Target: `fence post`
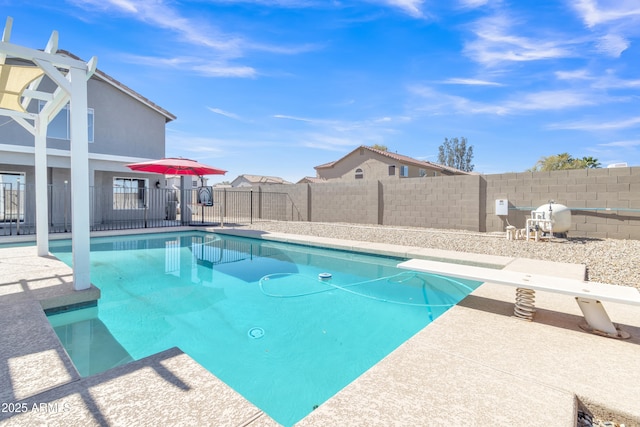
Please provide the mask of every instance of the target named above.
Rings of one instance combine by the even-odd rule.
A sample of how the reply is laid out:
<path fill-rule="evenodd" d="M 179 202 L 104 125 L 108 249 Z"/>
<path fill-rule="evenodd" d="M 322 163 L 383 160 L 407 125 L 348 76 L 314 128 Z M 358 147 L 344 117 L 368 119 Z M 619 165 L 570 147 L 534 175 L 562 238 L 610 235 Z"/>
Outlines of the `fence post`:
<path fill-rule="evenodd" d="M 250 193 L 250 224 L 254 223 L 253 222 L 253 191 L 251 188 Z"/>
<path fill-rule="evenodd" d="M 16 228 L 16 234 L 19 235 L 20 233 L 20 180 L 18 177 L 17 182 L 17 191 L 16 195 L 17 199 L 17 209 Z"/>

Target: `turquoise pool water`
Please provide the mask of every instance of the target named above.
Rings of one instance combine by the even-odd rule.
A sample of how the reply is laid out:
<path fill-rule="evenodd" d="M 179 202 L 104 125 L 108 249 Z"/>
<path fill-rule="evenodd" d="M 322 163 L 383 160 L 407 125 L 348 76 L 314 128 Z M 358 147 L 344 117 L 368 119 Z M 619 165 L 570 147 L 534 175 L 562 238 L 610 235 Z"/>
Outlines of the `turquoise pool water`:
<path fill-rule="evenodd" d="M 197 232 L 91 239 L 91 280 L 103 293 L 97 307 L 49 316 L 50 321 L 82 375 L 89 375 L 177 346 L 282 425 L 292 425 L 340 390 L 476 288 L 480 283 L 455 280 L 397 269 L 399 259 Z M 51 242 L 51 251 L 64 262 L 71 263 L 70 242 Z M 320 278 L 320 273 L 330 273 L 331 279 Z"/>

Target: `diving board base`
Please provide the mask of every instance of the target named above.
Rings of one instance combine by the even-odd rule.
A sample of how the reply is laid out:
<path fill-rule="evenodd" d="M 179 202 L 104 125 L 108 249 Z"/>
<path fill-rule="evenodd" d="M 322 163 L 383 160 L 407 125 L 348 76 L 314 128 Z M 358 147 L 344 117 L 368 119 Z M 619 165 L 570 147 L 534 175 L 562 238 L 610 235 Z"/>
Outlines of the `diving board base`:
<path fill-rule="evenodd" d="M 575 297 L 585 319 L 585 323 L 582 323 L 578 326 L 584 331 L 603 336 L 620 339 L 626 339 L 630 338 L 630 334 L 617 327 L 612 323 L 601 302 L 596 300 L 578 297 Z"/>

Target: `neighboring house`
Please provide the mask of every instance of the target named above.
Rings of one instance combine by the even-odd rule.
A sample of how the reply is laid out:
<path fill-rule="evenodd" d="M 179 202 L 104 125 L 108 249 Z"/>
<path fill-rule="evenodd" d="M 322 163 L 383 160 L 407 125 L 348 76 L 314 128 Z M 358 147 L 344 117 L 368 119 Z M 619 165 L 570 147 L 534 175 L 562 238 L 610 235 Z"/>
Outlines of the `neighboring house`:
<path fill-rule="evenodd" d="M 323 183 L 327 182 L 326 179 L 323 178 L 313 177 L 306 176 L 298 181 L 297 184 L 312 183 Z"/>
<path fill-rule="evenodd" d="M 260 185 L 285 184 L 293 184 L 279 177 L 270 176 L 252 175 L 244 174 L 239 176 L 231 182 L 231 186 L 235 188 L 240 187 L 248 187 Z"/>
<path fill-rule="evenodd" d="M 142 216 L 142 210 L 147 215 L 153 214 L 148 194 L 144 189 L 164 187 L 164 176 L 132 172 L 125 164 L 165 157 L 165 125 L 177 117 L 100 70 L 96 71 L 87 83 L 89 150 L 89 183 L 92 200 L 92 224 L 117 220 L 121 217 L 132 218 L 132 214 Z M 34 137 L 10 117 L 0 117 L 0 226 L 3 221 L 16 220 L 16 204 L 14 198 L 22 197 L 19 212 L 21 221 L 30 222 L 34 216 Z M 70 158 L 69 107 L 68 105 L 49 123 L 47 135 L 47 178 L 50 190 L 49 201 L 49 220 L 52 225 L 67 221 L 70 180 Z M 46 76 L 38 86 L 39 91 L 51 93 L 58 87 Z M 27 107 L 28 111 L 37 112 L 42 103 L 34 98 Z M 8 57 L 6 64 L 34 65 L 26 61 Z M 158 200 L 157 215 L 164 216 L 164 202 Z M 62 55 L 79 59 L 68 52 L 58 51 Z M 16 191 L 18 182 L 21 190 Z"/>
<path fill-rule="evenodd" d="M 361 146 L 338 160 L 315 167 L 318 178 L 326 180 L 348 180 L 396 178 L 425 177 L 430 177 L 444 175 L 465 175 L 469 173 L 458 169 L 426 161 L 420 160 L 406 156 L 365 146 Z"/>

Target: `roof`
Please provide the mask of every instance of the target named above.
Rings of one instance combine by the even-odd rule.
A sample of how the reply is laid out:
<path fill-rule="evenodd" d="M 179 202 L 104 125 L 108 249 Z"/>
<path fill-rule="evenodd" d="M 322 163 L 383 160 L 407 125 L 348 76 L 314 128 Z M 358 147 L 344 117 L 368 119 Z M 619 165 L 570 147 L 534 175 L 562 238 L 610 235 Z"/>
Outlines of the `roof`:
<path fill-rule="evenodd" d="M 255 175 L 243 174 L 238 176 L 238 178 L 243 178 L 247 181 L 253 184 L 291 184 L 291 182 L 287 181 L 282 178 L 273 176 L 267 176 Z"/>
<path fill-rule="evenodd" d="M 459 169 L 436 163 L 420 160 L 407 156 L 386 151 L 379 150 L 372 147 L 365 146 L 363 145 L 358 147 L 354 150 L 341 158 L 341 159 L 314 167 L 314 169 L 321 169 L 333 167 L 334 165 L 355 152 L 361 149 L 365 149 L 369 151 L 389 158 L 400 162 L 404 164 L 430 168 L 449 172 L 453 174 L 468 174 L 470 173 Z"/>
<path fill-rule="evenodd" d="M 130 96 L 154 110 L 165 117 L 165 122 L 169 122 L 175 120 L 176 116 L 148 99 L 132 89 L 97 68 L 93 76 L 94 76 L 107 83 L 110 84 L 117 89 Z M 74 59 L 81 60 L 80 58 L 70 52 L 60 49 L 56 53 L 70 57 Z"/>
<path fill-rule="evenodd" d="M 296 183 L 324 183 L 328 182 L 325 178 L 313 177 L 305 176 L 305 177 L 301 179 Z"/>

